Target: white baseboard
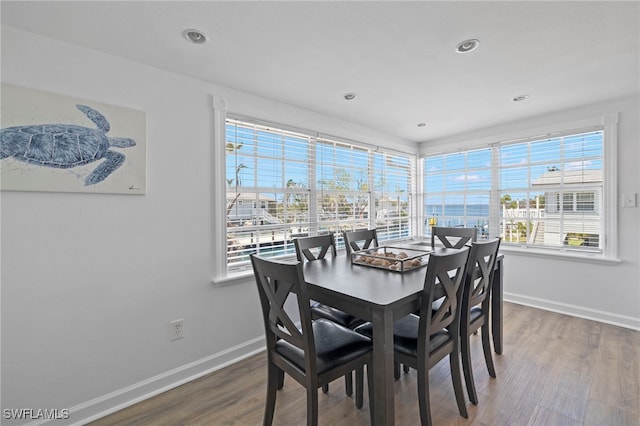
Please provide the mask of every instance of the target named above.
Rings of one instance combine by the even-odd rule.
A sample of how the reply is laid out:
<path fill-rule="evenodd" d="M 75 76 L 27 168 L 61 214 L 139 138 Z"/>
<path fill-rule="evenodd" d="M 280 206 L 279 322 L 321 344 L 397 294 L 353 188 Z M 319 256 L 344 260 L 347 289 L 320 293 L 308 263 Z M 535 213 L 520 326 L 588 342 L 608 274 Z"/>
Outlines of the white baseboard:
<path fill-rule="evenodd" d="M 515 303 L 545 310 L 591 320 L 604 323 L 640 331 L 640 318 L 637 318 L 615 314 L 608 312 L 590 309 L 574 305 L 566 304 L 539 298 L 504 292 L 504 301 Z"/>
<path fill-rule="evenodd" d="M 208 374 L 265 350 L 265 342 L 264 337 L 259 337 L 228 349 L 142 381 L 102 396 L 77 405 L 69 409 L 70 418 L 63 423 L 55 420 L 51 421 L 40 421 L 30 423 L 26 426 L 68 424 L 81 426 L 149 398 Z"/>

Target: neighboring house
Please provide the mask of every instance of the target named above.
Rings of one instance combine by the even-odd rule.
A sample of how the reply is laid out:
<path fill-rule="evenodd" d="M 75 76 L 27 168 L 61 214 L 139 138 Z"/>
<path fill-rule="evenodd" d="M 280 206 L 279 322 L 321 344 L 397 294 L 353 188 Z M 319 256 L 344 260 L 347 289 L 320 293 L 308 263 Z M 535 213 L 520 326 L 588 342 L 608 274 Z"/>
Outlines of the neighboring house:
<path fill-rule="evenodd" d="M 386 196 L 380 196 L 376 201 L 376 218 L 379 219 L 401 217 L 402 213 L 406 213 L 406 206 L 403 206 L 399 198 L 395 198 Z M 369 210 L 369 206 L 367 205 L 366 209 L 367 215 Z"/>
<path fill-rule="evenodd" d="M 571 246 L 599 247 L 599 239 L 601 224 L 601 206 L 602 170 L 586 170 L 566 171 L 554 170 L 546 172 L 532 182 L 532 187 L 544 190 L 544 220 L 535 222 L 530 241 L 539 244 L 553 246 Z"/>
<path fill-rule="evenodd" d="M 277 201 L 274 199 L 263 194 L 259 194 L 249 192 L 240 194 L 227 193 L 227 208 L 228 210 L 227 219 L 229 223 L 237 225 L 248 225 L 280 224 L 284 222 L 273 215 L 269 212 L 275 212 Z"/>

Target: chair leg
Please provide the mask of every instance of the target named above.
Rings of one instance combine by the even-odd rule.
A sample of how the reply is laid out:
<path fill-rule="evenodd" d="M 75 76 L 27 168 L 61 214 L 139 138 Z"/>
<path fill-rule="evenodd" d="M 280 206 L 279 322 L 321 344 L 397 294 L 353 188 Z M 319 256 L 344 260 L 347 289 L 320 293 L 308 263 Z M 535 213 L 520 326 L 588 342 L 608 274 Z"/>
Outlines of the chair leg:
<path fill-rule="evenodd" d="M 355 392 L 356 406 L 359 409 L 361 409 L 363 405 L 363 391 L 364 371 L 364 367 L 360 367 L 356 369 L 355 377 L 356 375 L 356 388 Z M 351 378 L 351 373 L 349 375 Z"/>
<path fill-rule="evenodd" d="M 468 418 L 468 415 L 464 395 L 464 391 L 462 385 L 462 377 L 460 367 L 460 352 L 456 349 L 449 355 L 451 373 L 456 400 L 460 413 L 464 418 Z"/>
<path fill-rule="evenodd" d="M 322 386 L 322 389 L 323 393 L 328 393 L 329 389 L 329 385 L 327 384 L 326 384 Z"/>
<path fill-rule="evenodd" d="M 485 360 L 490 377 L 496 378 L 496 375 L 491 352 L 490 336 L 489 325 L 488 321 L 485 321 L 485 323 L 482 327 L 481 336 L 483 349 Z"/>
<path fill-rule="evenodd" d="M 307 389 L 307 426 L 318 426 L 318 395 L 317 388 L 309 387 Z"/>
<path fill-rule="evenodd" d="M 477 393 L 475 388 L 470 351 L 470 344 L 469 335 L 462 333 L 461 340 L 461 353 L 464 377 L 468 395 L 470 400 L 472 404 L 477 405 L 478 403 Z"/>
<path fill-rule="evenodd" d="M 284 373 L 275 365 L 269 362 L 268 368 L 267 391 L 263 424 L 265 426 L 271 426 L 273 420 L 275 408 L 276 396 L 280 380 L 280 373 Z"/>
<path fill-rule="evenodd" d="M 394 362 L 394 378 L 397 380 L 401 379 L 400 378 L 400 363 L 396 362 Z"/>
<path fill-rule="evenodd" d="M 404 373 L 407 373 L 407 375 L 410 371 L 410 367 L 408 365 L 404 364 L 403 365 L 403 369 Z"/>
<path fill-rule="evenodd" d="M 420 414 L 421 424 L 423 426 L 431 426 L 432 424 L 430 409 L 429 375 L 428 369 L 424 369 L 424 371 L 418 370 L 417 378 L 418 390 L 419 410 Z"/>
<path fill-rule="evenodd" d="M 346 395 L 351 396 L 353 393 L 353 376 L 351 372 L 350 372 L 344 376 L 345 378 L 345 389 Z"/>
<path fill-rule="evenodd" d="M 374 409 L 374 403 L 373 405 L 374 397 L 374 391 L 373 374 L 370 363 L 367 366 L 367 380 L 369 401 L 370 417 L 370 423 L 373 424 L 375 416 Z"/>
<path fill-rule="evenodd" d="M 278 373 L 277 378 L 278 378 L 277 387 L 278 390 L 282 389 L 284 385 L 284 371 L 280 369 L 278 369 Z"/>

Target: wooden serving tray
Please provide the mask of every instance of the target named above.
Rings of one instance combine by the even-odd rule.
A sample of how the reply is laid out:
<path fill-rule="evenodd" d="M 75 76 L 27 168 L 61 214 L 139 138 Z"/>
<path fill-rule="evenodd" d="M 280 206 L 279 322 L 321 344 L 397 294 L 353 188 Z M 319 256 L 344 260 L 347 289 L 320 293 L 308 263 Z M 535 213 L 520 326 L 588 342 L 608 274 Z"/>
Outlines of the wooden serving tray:
<path fill-rule="evenodd" d="M 426 266 L 430 250 L 418 250 L 405 247 L 383 246 L 357 251 L 351 253 L 351 260 L 352 264 L 387 270 L 401 273 L 421 267 Z"/>

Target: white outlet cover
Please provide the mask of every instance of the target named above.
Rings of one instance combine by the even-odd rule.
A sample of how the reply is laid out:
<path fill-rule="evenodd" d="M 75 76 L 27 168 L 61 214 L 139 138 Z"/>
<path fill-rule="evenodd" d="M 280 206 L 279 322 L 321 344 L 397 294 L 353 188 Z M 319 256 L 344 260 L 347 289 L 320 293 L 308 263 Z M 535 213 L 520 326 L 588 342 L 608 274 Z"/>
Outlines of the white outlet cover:
<path fill-rule="evenodd" d="M 169 333 L 169 340 L 172 341 L 180 339 L 184 337 L 184 321 L 183 319 L 179 319 L 170 322 Z"/>

